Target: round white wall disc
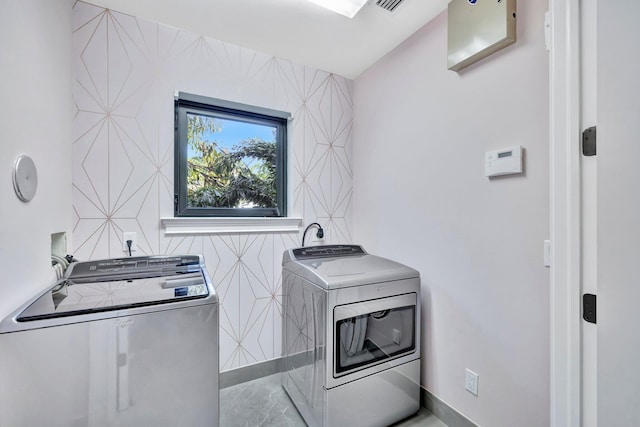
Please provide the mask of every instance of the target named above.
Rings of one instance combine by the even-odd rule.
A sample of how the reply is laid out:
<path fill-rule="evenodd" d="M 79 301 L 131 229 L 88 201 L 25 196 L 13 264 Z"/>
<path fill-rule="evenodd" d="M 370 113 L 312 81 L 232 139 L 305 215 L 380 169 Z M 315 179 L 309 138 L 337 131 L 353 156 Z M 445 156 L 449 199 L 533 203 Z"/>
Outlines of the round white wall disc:
<path fill-rule="evenodd" d="M 15 191 L 18 198 L 24 202 L 30 201 L 35 195 L 37 187 L 37 172 L 35 164 L 31 158 L 25 155 L 21 155 L 15 161 L 13 173 L 13 182 Z"/>

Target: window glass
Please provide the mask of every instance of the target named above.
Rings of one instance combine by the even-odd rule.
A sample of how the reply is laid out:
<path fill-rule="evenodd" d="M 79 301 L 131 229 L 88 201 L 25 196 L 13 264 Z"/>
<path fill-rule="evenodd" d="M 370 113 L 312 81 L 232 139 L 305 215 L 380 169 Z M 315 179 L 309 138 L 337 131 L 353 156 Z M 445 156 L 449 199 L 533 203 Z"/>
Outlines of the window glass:
<path fill-rule="evenodd" d="M 348 318 L 336 322 L 336 359 L 335 374 L 339 375 L 354 370 L 374 365 L 415 350 L 415 336 L 414 332 L 415 320 L 415 306 L 408 306 L 391 309 Z"/>

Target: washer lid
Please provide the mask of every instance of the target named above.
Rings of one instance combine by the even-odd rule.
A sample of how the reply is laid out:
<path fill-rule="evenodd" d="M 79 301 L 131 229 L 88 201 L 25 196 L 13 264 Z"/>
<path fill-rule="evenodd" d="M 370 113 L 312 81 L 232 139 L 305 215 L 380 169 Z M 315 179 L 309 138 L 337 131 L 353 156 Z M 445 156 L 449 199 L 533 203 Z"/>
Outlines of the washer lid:
<path fill-rule="evenodd" d="M 323 256 L 316 258 L 305 257 L 296 259 L 294 254 L 297 249 L 292 249 L 285 257 L 284 268 L 302 277 L 323 288 L 330 289 L 380 283 L 420 277 L 418 271 L 400 263 L 384 258 L 364 253 L 332 257 Z"/>
<path fill-rule="evenodd" d="M 100 281 L 94 279 L 89 281 L 68 279 L 60 282 L 44 293 L 17 316 L 16 321 L 21 322 L 71 316 L 101 312 L 127 309 L 208 297 L 209 292 L 203 272 L 145 278 Z"/>

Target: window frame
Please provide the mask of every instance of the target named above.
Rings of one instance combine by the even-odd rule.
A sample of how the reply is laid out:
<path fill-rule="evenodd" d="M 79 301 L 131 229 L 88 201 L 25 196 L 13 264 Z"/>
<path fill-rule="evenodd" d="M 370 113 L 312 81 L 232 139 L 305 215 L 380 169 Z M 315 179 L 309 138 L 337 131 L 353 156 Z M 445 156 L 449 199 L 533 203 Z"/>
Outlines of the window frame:
<path fill-rule="evenodd" d="M 174 104 L 174 217 L 287 217 L 287 132 L 288 122 L 291 117 L 290 113 L 214 98 L 180 92 L 175 95 Z M 187 172 L 188 168 L 187 117 L 188 112 L 216 118 L 227 119 L 249 123 L 276 127 L 276 207 L 272 208 L 197 207 L 188 207 Z"/>

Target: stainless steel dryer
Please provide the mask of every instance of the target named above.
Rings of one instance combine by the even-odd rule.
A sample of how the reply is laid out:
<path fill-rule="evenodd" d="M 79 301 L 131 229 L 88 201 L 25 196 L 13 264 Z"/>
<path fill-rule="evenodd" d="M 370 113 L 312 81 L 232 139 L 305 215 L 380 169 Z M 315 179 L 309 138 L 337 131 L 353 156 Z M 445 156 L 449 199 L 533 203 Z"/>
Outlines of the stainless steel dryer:
<path fill-rule="evenodd" d="M 112 426 L 218 426 L 218 299 L 200 255 L 123 258 L 76 263 L 69 268 L 65 279 L 29 301 L 0 323 L 0 427 L 43 426 L 77 427 Z"/>
<path fill-rule="evenodd" d="M 332 245 L 292 249 L 285 252 L 283 259 L 283 347 L 284 361 L 283 386 L 310 427 L 360 426 L 364 427 L 387 426 L 419 411 L 420 381 L 420 287 L 419 274 L 416 270 L 390 260 L 367 254 L 362 247 L 354 245 Z"/>

